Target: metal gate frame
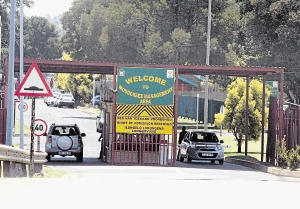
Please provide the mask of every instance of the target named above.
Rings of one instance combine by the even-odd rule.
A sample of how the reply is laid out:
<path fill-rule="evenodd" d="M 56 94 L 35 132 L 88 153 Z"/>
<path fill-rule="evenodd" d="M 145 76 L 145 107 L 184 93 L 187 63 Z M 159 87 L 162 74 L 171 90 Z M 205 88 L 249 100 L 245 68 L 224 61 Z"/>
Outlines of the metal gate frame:
<path fill-rule="evenodd" d="M 6 144 L 6 123 L 7 109 L 2 108 L 1 110 L 0 108 L 0 144 Z"/>
<path fill-rule="evenodd" d="M 177 144 L 177 129 L 178 107 L 178 68 L 174 68 L 175 75 L 174 86 L 174 122 L 172 135 L 166 134 L 117 134 L 115 130 L 116 130 L 116 105 L 117 65 L 114 65 L 113 87 L 112 92 L 113 92 L 112 103 L 112 118 L 111 122 L 112 128 L 112 140 L 110 145 L 111 155 L 111 164 L 126 165 L 150 165 L 171 166 L 176 166 Z"/>

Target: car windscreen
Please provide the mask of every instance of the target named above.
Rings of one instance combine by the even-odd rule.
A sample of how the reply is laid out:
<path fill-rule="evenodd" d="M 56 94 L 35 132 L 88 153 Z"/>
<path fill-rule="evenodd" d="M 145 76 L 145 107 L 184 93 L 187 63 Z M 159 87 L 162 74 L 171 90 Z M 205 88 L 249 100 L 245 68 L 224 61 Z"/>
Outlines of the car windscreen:
<path fill-rule="evenodd" d="M 73 96 L 68 94 L 64 94 L 63 96 L 62 94 L 62 97 L 67 98 L 73 98 Z"/>
<path fill-rule="evenodd" d="M 212 133 L 198 132 L 193 132 L 195 133 L 191 133 L 191 141 L 194 142 L 219 142 L 218 137 L 214 134 L 216 133 Z"/>

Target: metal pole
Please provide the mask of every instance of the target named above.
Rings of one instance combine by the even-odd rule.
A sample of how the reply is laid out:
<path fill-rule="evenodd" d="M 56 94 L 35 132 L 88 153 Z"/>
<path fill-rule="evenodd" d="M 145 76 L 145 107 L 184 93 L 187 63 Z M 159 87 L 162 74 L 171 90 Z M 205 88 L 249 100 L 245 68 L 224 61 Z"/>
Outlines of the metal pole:
<path fill-rule="evenodd" d="M 0 18 L 0 70 L 2 66 L 1 54 L 1 50 L 2 52 L 1 47 L 2 47 L 1 44 L 2 38 L 1 40 L 2 34 L 1 35 L 2 28 L 2 24 L 1 15 Z M 3 80 L 3 75 L 2 78 Z"/>
<path fill-rule="evenodd" d="M 199 94 L 197 94 L 197 102 L 196 100 L 197 104 L 197 108 L 196 113 L 197 111 L 196 116 L 196 126 L 198 131 L 198 114 L 199 100 Z"/>
<path fill-rule="evenodd" d="M 30 152 L 30 156 L 29 173 L 29 177 L 33 177 L 34 171 L 34 131 L 35 115 L 35 97 L 32 97 L 32 109 L 31 113 L 32 111 L 31 124 L 31 139 Z"/>
<path fill-rule="evenodd" d="M 224 111 L 224 106 L 222 105 L 220 109 L 220 113 L 223 115 Z M 222 136 L 222 125 L 221 123 L 220 130 L 220 136 Z M 223 116 L 222 116 L 222 117 L 223 117 Z"/>
<path fill-rule="evenodd" d="M 23 0 L 20 0 L 20 79 L 20 83 L 22 82 L 23 78 Z M 23 149 L 24 149 L 24 107 L 23 109 L 24 103 L 24 96 L 20 96 L 20 133 L 20 148 Z"/>
<path fill-rule="evenodd" d="M 95 105 L 95 99 L 94 101 L 95 95 L 95 75 L 93 75 L 93 101 L 92 99 L 93 103 L 93 109 Z"/>
<path fill-rule="evenodd" d="M 265 91 L 266 85 L 265 87 L 266 79 L 266 75 L 263 75 L 263 90 L 262 95 L 263 93 L 262 100 L 262 129 L 261 146 L 261 162 L 263 162 L 264 150 L 264 140 L 265 138 L 264 139 L 265 126 L 264 128 L 265 124 L 265 94 L 266 96 Z"/>
<path fill-rule="evenodd" d="M 37 136 L 37 151 L 40 152 L 40 136 Z"/>
<path fill-rule="evenodd" d="M 248 122 L 249 118 L 249 77 L 247 77 L 246 82 L 246 105 L 245 109 L 246 113 L 245 132 L 245 155 L 249 154 L 248 153 L 248 128 L 249 120 Z"/>
<path fill-rule="evenodd" d="M 11 0 L 10 21 L 10 31 L 9 52 L 9 66 L 7 76 L 8 74 L 8 82 L 7 103 L 7 111 L 6 132 L 6 145 L 11 146 L 12 146 L 13 130 L 13 123 L 14 117 L 13 119 L 14 109 L 13 111 L 14 105 L 14 65 L 15 45 L 15 16 L 16 2 L 15 0 Z"/>
<path fill-rule="evenodd" d="M 206 65 L 209 65 L 210 47 L 210 40 L 211 22 L 211 0 L 209 0 L 208 11 L 208 18 L 207 35 L 207 42 L 206 59 Z M 208 118 L 208 87 L 209 75 L 206 75 L 205 78 L 205 94 L 204 111 L 204 130 L 207 130 Z"/>

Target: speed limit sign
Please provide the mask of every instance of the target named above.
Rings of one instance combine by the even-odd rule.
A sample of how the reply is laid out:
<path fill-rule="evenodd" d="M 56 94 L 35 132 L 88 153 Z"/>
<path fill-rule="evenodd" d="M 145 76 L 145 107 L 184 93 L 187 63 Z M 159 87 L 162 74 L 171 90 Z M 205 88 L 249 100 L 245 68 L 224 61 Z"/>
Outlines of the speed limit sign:
<path fill-rule="evenodd" d="M 28 108 L 27 102 L 26 104 L 24 101 L 23 105 L 23 109 L 22 107 L 23 111 L 24 113 Z M 20 111 L 21 109 L 20 104 L 19 103 L 18 108 Z"/>
<path fill-rule="evenodd" d="M 34 125 L 34 135 L 37 136 L 41 136 L 45 134 L 47 130 L 48 126 L 47 128 L 47 124 L 44 120 L 40 119 L 36 119 Z"/>

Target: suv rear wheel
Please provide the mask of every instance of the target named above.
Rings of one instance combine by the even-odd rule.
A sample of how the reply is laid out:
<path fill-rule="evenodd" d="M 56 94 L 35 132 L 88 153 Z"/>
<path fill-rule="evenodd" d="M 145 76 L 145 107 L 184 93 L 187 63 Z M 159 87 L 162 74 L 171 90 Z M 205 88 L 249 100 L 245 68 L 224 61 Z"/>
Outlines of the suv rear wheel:
<path fill-rule="evenodd" d="M 48 154 L 46 157 L 47 161 L 50 162 L 51 160 L 51 156 Z"/>

